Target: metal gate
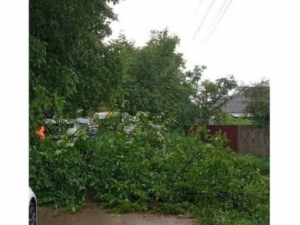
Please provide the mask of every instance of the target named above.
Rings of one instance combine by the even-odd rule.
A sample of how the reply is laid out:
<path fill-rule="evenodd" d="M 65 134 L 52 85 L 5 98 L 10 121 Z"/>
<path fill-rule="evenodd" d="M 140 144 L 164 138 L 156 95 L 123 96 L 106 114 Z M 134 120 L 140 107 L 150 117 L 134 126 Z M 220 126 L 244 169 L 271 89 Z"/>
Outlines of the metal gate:
<path fill-rule="evenodd" d="M 209 129 L 211 134 L 216 134 L 214 133 L 220 132 L 226 135 L 226 136 L 228 140 L 227 146 L 231 148 L 234 152 L 238 152 L 238 126 L 236 125 L 209 125 L 207 128 Z"/>

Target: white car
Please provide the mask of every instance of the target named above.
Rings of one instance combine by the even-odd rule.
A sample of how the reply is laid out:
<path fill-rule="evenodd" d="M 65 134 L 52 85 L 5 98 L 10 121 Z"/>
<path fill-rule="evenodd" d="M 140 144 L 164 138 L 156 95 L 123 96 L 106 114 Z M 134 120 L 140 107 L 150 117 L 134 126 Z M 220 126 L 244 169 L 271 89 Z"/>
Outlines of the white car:
<path fill-rule="evenodd" d="M 37 218 L 37 202 L 36 197 L 34 193 L 30 187 L 29 188 L 29 225 L 36 225 L 37 223 L 36 224 Z"/>
<path fill-rule="evenodd" d="M 84 130 L 88 131 L 90 130 L 90 126 L 91 120 L 89 117 L 79 117 L 81 118 L 77 118 L 74 120 L 73 127 L 72 127 L 68 129 L 67 129 L 66 133 L 69 137 L 70 136 L 76 135 L 77 131 L 79 131 L 81 129 L 86 129 Z"/>

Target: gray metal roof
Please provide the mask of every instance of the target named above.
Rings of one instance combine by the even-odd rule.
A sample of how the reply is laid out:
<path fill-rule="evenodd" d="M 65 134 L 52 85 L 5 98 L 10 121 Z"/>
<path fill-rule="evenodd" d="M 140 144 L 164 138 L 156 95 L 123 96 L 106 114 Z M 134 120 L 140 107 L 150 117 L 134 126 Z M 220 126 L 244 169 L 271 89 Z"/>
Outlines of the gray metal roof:
<path fill-rule="evenodd" d="M 246 105 L 244 102 L 246 101 L 246 97 L 244 96 L 243 91 L 240 91 L 240 92 L 234 95 L 231 100 L 230 99 L 224 107 L 224 110 L 229 113 L 231 114 L 234 113 L 243 113 Z M 265 88 L 270 89 L 267 86 L 263 88 Z M 256 88 L 254 87 L 247 87 L 250 88 Z"/>

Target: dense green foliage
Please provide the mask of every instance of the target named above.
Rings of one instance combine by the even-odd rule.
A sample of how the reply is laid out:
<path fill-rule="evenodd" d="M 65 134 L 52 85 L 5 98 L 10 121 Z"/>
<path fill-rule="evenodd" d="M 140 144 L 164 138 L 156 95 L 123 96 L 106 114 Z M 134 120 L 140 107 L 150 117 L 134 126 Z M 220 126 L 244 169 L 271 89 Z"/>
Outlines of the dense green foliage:
<path fill-rule="evenodd" d="M 153 115 L 159 115 L 165 118 L 175 118 L 181 124 L 193 124 L 195 119 L 199 116 L 199 111 L 197 105 L 191 102 L 190 97 L 197 95 L 198 83 L 204 68 L 197 67 L 192 71 L 184 73 L 182 69 L 184 68 L 184 61 L 181 54 L 174 52 L 179 42 L 179 38 L 176 36 L 169 35 L 167 30 L 160 32 L 153 31 L 150 40 L 145 47 L 136 49 L 132 66 L 129 71 L 130 77 L 127 85 L 129 89 L 125 98 L 127 103 L 125 110 L 132 114 L 142 111 L 150 112 Z"/>
<path fill-rule="evenodd" d="M 191 136 L 183 136 L 163 129 L 159 132 L 152 127 L 147 114 L 139 113 L 138 128 L 128 135 L 123 129 L 123 125 L 116 119 L 112 119 L 105 127 L 105 132 L 100 129 L 96 139 L 88 139 L 84 132 L 76 140 L 66 139 L 58 144 L 50 140 L 46 140 L 40 144 L 39 149 L 30 149 L 30 183 L 39 197 L 39 204 L 60 207 L 67 206 L 74 211 L 85 206 L 87 196 L 92 200 L 106 203 L 106 207 L 113 208 L 116 212 L 143 211 L 151 208 L 153 204 L 159 205 L 161 210 L 166 213 L 178 213 L 182 211 L 189 211 L 199 216 L 200 208 L 210 207 L 225 212 L 233 210 L 239 215 L 243 215 L 244 220 L 252 220 L 261 221 L 266 225 L 269 217 L 269 176 L 260 171 L 260 164 L 255 156 L 238 155 L 231 150 L 223 147 L 225 137 L 219 134 L 212 136 L 207 133 L 206 129 L 201 128 Z M 209 142 L 203 142 L 200 136 L 205 137 Z"/>
<path fill-rule="evenodd" d="M 104 0 L 80 1 L 58 0 L 54 1 L 30 0 L 30 30 L 29 34 L 30 58 L 29 84 L 30 98 L 30 128 L 32 133 L 36 129 L 37 123 L 44 117 L 48 117 L 54 114 L 59 115 L 63 113 L 65 118 L 68 115 L 74 115 L 75 110 L 82 109 L 86 111 L 91 109 L 95 110 L 102 105 L 113 105 L 116 98 L 119 98 L 122 93 L 117 91 L 124 78 L 124 57 L 115 50 L 114 46 L 119 44 L 114 42 L 110 45 L 102 43 L 104 38 L 111 34 L 109 26 L 109 22 L 115 19 L 115 15 L 107 4 L 110 2 L 117 3 L 119 0 Z"/>
<path fill-rule="evenodd" d="M 222 118 L 222 108 L 229 99 L 228 92 L 236 88 L 237 84 L 234 77 L 221 78 L 214 82 L 201 79 L 205 66 L 197 66 L 191 71 L 185 70 L 185 61 L 181 53 L 175 52 L 181 40 L 167 31 L 152 31 L 150 39 L 144 47 L 137 47 L 121 34 L 116 40 L 102 41 L 111 34 L 109 23 L 117 18 L 107 3 L 117 4 L 119 0 L 98 0 L 84 1 L 56 0 L 52 1 L 29 0 L 30 20 L 29 43 L 30 46 L 29 71 L 30 116 L 29 121 L 30 135 L 29 168 L 30 184 L 38 196 L 38 205 L 52 205 L 56 207 L 68 207 L 73 211 L 77 211 L 91 201 L 102 202 L 117 212 L 140 211 L 156 206 L 165 213 L 173 213 L 188 212 L 202 219 L 208 224 L 268 224 L 269 210 L 269 165 L 266 160 L 250 156 L 238 155 L 223 146 L 225 139 L 220 135 L 209 136 L 204 128 L 189 136 L 182 136 L 184 125 L 200 124 L 205 126 L 211 117 Z M 139 117 L 138 128 L 129 134 L 124 131 L 124 125 L 117 116 L 101 123 L 97 135 L 92 139 L 84 132 L 79 132 L 75 140 L 65 136 L 66 127 L 59 123 L 53 129 L 53 137 L 49 132 L 45 141 L 40 142 L 35 132 L 42 120 L 55 115 L 58 122 L 62 118 L 72 118 L 93 113 L 102 110 L 126 112 Z M 159 131 L 153 128 L 153 123 L 162 125 L 163 129 Z M 205 136 L 209 143 L 203 142 L 200 136 Z"/>
<path fill-rule="evenodd" d="M 252 121 L 250 119 L 244 118 L 238 117 L 240 118 L 235 118 L 228 113 L 224 112 L 223 112 L 216 118 L 215 119 L 215 124 L 220 125 L 252 125 Z"/>
<path fill-rule="evenodd" d="M 30 0 L 30 9 L 30 128 L 32 134 L 43 117 L 50 117 L 54 115 L 68 117 L 73 117 L 76 110 L 83 110 L 83 114 L 97 111 L 103 107 L 109 110 L 122 110 L 134 115 L 139 111 L 145 111 L 164 118 L 175 118 L 178 127 L 198 123 L 207 124 L 210 116 L 217 114 L 228 99 L 228 92 L 236 87 L 236 83 L 233 77 L 220 79 L 214 83 L 209 81 L 199 81 L 206 66 L 197 66 L 191 71 L 185 71 L 185 62 L 181 54 L 176 52 L 179 42 L 179 37 L 169 34 L 167 30 L 159 31 L 152 31 L 150 39 L 144 47 L 135 47 L 134 43 L 128 41 L 125 36 L 120 35 L 118 39 L 107 42 L 102 41 L 111 33 L 108 23 L 116 18 L 112 10 L 107 4 L 112 1 L 98 0 L 90 1 L 84 4 L 79 1 L 72 1 L 62 0 L 47 2 L 40 0 Z"/>

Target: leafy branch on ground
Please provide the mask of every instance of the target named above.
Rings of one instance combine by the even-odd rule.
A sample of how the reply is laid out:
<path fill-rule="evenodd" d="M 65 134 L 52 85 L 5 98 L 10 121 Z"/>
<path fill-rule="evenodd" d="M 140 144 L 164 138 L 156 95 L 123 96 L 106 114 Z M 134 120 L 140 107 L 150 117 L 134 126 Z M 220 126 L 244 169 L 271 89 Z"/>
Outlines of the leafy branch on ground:
<path fill-rule="evenodd" d="M 152 122 L 143 113 L 136 129 L 131 133 L 126 133 L 121 123 L 108 119 L 105 131 L 101 130 L 97 133 L 96 139 L 88 139 L 86 134 L 82 133 L 75 140 L 66 138 L 60 144 L 48 139 L 40 143 L 39 149 L 30 149 L 30 184 L 34 189 L 39 197 L 39 205 L 51 205 L 57 207 L 69 207 L 73 212 L 84 208 L 89 201 L 101 202 L 118 213 L 149 210 L 153 205 L 158 204 L 158 209 L 166 213 L 198 212 L 208 205 L 212 208 L 225 212 L 233 211 L 238 215 L 243 215 L 243 220 L 255 220 L 268 222 L 269 216 L 269 177 L 266 173 L 266 166 L 261 167 L 263 160 L 253 156 L 235 154 L 231 149 L 222 147 L 226 139 L 222 134 L 209 135 L 206 129 L 201 127 L 193 134 L 186 136 L 163 129 L 159 132 L 151 126 Z M 209 143 L 202 140 L 203 135 L 208 137 Z M 193 214 L 197 217 L 203 213 Z"/>

